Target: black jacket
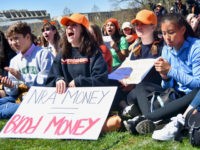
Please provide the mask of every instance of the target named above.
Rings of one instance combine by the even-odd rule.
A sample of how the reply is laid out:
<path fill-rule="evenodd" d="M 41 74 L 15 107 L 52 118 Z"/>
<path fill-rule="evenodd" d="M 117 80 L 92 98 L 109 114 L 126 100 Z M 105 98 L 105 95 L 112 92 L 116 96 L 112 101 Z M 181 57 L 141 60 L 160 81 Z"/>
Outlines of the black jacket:
<path fill-rule="evenodd" d="M 47 86 L 54 87 L 56 86 L 56 81 L 63 79 L 67 84 L 67 86 L 73 79 L 75 82 L 76 87 L 100 86 L 104 86 L 107 85 L 108 75 L 107 69 L 107 65 L 100 51 L 98 49 L 93 57 L 89 57 L 81 55 L 76 48 L 72 48 L 72 57 L 67 59 L 63 60 L 61 54 L 58 54 L 53 63 L 46 83 Z"/>

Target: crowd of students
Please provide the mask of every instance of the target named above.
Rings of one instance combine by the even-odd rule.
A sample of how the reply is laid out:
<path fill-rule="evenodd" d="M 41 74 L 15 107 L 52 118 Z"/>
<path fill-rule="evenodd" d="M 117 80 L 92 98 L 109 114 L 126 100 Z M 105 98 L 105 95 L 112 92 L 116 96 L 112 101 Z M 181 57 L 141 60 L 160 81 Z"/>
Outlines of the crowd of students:
<path fill-rule="evenodd" d="M 142 134 L 153 133 L 152 138 L 158 140 L 166 140 L 173 139 L 177 132 L 180 124 L 184 125 L 185 116 L 189 110 L 200 107 L 199 91 L 200 83 L 200 42 L 199 37 L 195 34 L 196 28 L 192 24 L 192 18 L 197 16 L 184 17 L 177 13 L 164 14 L 160 19 L 154 11 L 143 9 L 138 12 L 133 20 L 124 22 L 121 27 L 116 18 L 109 18 L 105 21 L 103 30 L 97 25 L 90 22 L 84 15 L 77 13 L 67 16 L 62 17 L 60 22 L 64 28 L 64 32 L 60 35 L 55 25 L 55 22 L 45 21 L 41 30 L 42 32 L 40 43 L 36 44 L 33 37 L 30 26 L 24 22 L 19 22 L 12 25 L 6 30 L 6 38 L 2 32 L 0 35 L 1 44 L 0 55 L 0 74 L 1 85 L 0 94 L 0 118 L 10 118 L 15 112 L 19 106 L 25 95 L 31 86 L 42 86 L 55 87 L 57 93 L 61 94 L 65 92 L 68 87 L 110 86 L 117 86 L 118 88 L 108 118 L 105 123 L 102 130 L 103 132 L 112 131 L 123 126 L 133 134 Z M 149 72 L 141 83 L 134 85 L 126 84 L 123 79 L 119 81 L 108 79 L 108 74 L 115 70 L 126 60 L 146 59 L 147 58 L 155 58 L 154 66 Z M 153 111 L 150 108 L 150 102 L 146 95 L 155 91 L 163 91 L 169 88 L 173 88 L 179 93 L 180 97 Z M 169 122 L 163 129 L 155 130 L 157 124 L 160 120 Z M 162 33 L 162 37 L 158 36 L 156 33 L 158 25 Z M 102 41 L 105 35 L 110 38 L 109 42 Z M 118 115 L 112 116 L 114 111 L 118 111 Z M 173 116 L 172 122 L 167 121 Z"/>

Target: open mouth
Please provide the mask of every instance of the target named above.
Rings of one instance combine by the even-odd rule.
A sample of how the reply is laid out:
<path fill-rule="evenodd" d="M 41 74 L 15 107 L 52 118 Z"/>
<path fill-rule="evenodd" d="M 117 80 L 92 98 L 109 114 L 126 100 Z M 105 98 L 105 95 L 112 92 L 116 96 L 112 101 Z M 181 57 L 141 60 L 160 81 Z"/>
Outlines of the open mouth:
<path fill-rule="evenodd" d="M 110 30 L 107 30 L 107 34 L 111 35 L 112 34 L 112 30 L 108 29 Z"/>
<path fill-rule="evenodd" d="M 70 37 L 74 35 L 74 33 L 73 32 L 69 32 L 68 35 Z"/>

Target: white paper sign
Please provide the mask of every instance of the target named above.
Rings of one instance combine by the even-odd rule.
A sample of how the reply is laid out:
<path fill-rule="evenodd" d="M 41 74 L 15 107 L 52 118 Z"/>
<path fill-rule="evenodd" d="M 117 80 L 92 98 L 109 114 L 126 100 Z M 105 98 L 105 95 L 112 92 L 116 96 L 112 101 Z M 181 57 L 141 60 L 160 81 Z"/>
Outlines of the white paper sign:
<path fill-rule="evenodd" d="M 94 87 L 68 88 L 65 94 L 58 94 L 55 92 L 55 88 L 39 87 L 31 87 L 25 98 L 16 112 L 12 117 L 7 123 L 1 132 L 0 135 L 1 138 L 35 138 L 58 139 L 89 139 L 94 140 L 98 139 L 100 132 L 109 112 L 117 87 Z"/>
<path fill-rule="evenodd" d="M 109 74 L 109 79 L 120 80 L 118 81 L 123 80 L 123 82 L 126 82 L 126 84 L 137 84 L 141 82 L 154 65 L 155 59 L 151 58 L 147 59 L 143 59 L 131 60 L 127 59 L 121 64 L 119 68 L 116 69 L 116 70 Z"/>
<path fill-rule="evenodd" d="M 112 40 L 111 36 L 103 36 L 103 40 L 105 45 L 110 49 L 111 49 L 110 43 Z"/>

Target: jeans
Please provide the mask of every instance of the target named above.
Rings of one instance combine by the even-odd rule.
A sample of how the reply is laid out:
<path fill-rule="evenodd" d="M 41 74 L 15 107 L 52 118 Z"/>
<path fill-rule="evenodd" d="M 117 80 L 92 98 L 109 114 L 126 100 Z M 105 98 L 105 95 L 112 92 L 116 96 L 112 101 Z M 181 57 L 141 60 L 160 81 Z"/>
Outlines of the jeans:
<path fill-rule="evenodd" d="M 10 102 L 6 102 L 8 103 L 2 104 L 0 106 L 0 119 L 8 119 L 9 118 L 15 113 L 19 106 L 19 104 Z"/>
<path fill-rule="evenodd" d="M 18 96 L 5 96 L 7 97 L 0 98 L 0 105 L 5 104 L 5 103 L 10 102 L 15 103 L 15 101 L 17 97 Z"/>
<path fill-rule="evenodd" d="M 0 98 L 0 119 L 7 119 L 11 117 L 15 112 L 19 106 L 19 104 L 16 104 L 15 101 L 17 97 L 18 96 L 5 96 L 7 97 Z"/>

